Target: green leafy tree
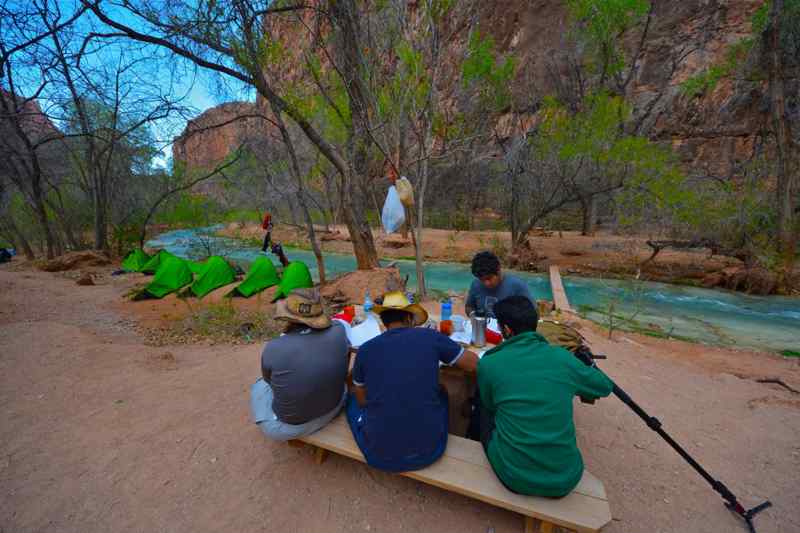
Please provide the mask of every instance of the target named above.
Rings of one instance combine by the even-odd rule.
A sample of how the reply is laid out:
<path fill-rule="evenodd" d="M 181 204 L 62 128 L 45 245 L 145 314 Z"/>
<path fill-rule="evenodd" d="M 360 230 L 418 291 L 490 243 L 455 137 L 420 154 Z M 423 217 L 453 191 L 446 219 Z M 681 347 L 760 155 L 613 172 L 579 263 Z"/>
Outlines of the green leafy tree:
<path fill-rule="evenodd" d="M 641 136 L 626 134 L 622 127 L 630 114 L 630 108 L 621 97 L 599 92 L 584 97 L 578 112 L 573 112 L 563 103 L 553 98 L 545 99 L 541 112 L 541 122 L 536 131 L 518 143 L 512 151 L 514 167 L 518 169 L 519 179 L 515 193 L 524 199 L 525 208 L 514 213 L 519 219 L 511 221 L 514 227 L 519 228 L 514 240 L 515 247 L 524 246 L 529 231 L 545 217 L 571 203 L 580 203 L 600 194 L 622 193 L 628 202 L 639 202 L 643 207 L 657 196 L 665 203 L 679 203 L 684 200 L 680 195 L 685 179 L 672 153 Z"/>

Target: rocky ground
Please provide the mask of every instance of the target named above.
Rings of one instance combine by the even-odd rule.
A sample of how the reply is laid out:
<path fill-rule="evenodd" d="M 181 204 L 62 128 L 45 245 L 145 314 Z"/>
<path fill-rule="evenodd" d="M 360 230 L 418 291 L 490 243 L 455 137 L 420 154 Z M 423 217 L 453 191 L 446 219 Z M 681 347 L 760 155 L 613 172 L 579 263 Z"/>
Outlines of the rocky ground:
<path fill-rule="evenodd" d="M 143 279 L 139 275 L 109 276 L 110 266 L 87 267 L 95 285 L 75 285 L 85 272 L 47 273 L 25 268 L 17 261 L 0 269 L 0 531 L 256 531 L 517 532 L 522 528 L 519 516 L 446 491 L 376 471 L 343 457 L 331 457 L 322 467 L 315 466 L 310 452 L 267 441 L 248 419 L 248 387 L 258 374 L 260 343 L 242 344 L 189 337 L 153 343 L 144 334 L 184 319 L 180 301 L 128 303 L 122 296 Z M 758 382 L 778 378 L 792 389 L 800 389 L 800 366 L 797 359 L 619 334 L 611 342 L 587 322 L 582 329 L 596 352 L 609 354 L 602 367 L 660 420 L 682 444 L 750 506 L 770 497 L 775 506 L 757 518 L 759 533 L 800 531 L 800 396 L 778 384 Z M 619 401 L 611 397 L 592 406 L 575 403 L 578 437 L 588 468 L 607 485 L 614 521 L 604 530 L 611 533 L 653 531 L 733 532 L 746 530 L 723 506 L 720 499 L 689 467 Z M 253 313 L 270 314 L 266 298 L 248 303 Z"/>

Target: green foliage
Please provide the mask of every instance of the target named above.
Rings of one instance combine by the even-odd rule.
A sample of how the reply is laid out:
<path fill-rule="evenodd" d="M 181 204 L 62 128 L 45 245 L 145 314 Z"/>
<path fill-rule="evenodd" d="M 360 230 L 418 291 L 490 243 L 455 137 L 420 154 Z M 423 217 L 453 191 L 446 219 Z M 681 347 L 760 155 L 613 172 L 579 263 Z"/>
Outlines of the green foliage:
<path fill-rule="evenodd" d="M 195 227 L 206 226 L 223 219 L 224 213 L 222 207 L 215 201 L 209 197 L 188 193 L 184 193 L 173 200 L 155 216 L 156 223 L 179 227 Z"/>
<path fill-rule="evenodd" d="M 542 133 L 539 148 L 555 152 L 563 160 L 587 157 L 598 162 L 609 162 L 615 158 L 629 156 L 625 152 L 630 150 L 629 144 L 635 138 L 625 137 L 620 134 L 622 122 L 630 115 L 630 107 L 619 97 L 613 97 L 603 92 L 587 95 L 582 104 L 580 112 L 570 113 L 562 104 L 552 97 L 545 98 L 542 105 L 543 119 L 540 129 Z"/>
<path fill-rule="evenodd" d="M 230 223 L 244 223 L 251 222 L 260 223 L 262 214 L 261 211 L 254 209 L 236 209 L 227 211 L 222 215 L 221 222 Z"/>
<path fill-rule="evenodd" d="M 725 53 L 724 60 L 719 64 L 712 65 L 707 69 L 689 78 L 680 85 L 681 91 L 684 95 L 691 96 L 697 96 L 713 90 L 717 85 L 719 81 L 732 75 L 744 61 L 747 55 L 753 47 L 755 41 L 748 36 L 729 46 Z"/>
<path fill-rule="evenodd" d="M 470 35 L 468 46 L 467 56 L 462 65 L 462 81 L 465 88 L 475 87 L 484 105 L 495 111 L 500 111 L 508 107 L 511 101 L 511 94 L 510 87 L 516 71 L 516 61 L 513 56 L 509 56 L 499 62 L 497 56 L 495 42 L 491 36 L 482 37 L 478 30 L 474 30 Z"/>
<path fill-rule="evenodd" d="M 686 187 L 686 178 L 671 150 L 657 145 L 645 137 L 625 134 L 622 127 L 632 111 L 622 98 L 599 92 L 586 96 L 575 114 L 553 98 L 546 98 L 543 103 L 540 133 L 530 147 L 538 159 L 556 158 L 562 171 L 579 176 L 587 173 L 604 186 L 612 187 L 617 184 L 622 187 L 618 200 L 623 208 L 623 223 L 631 224 L 649 217 L 658 212 L 680 213 L 679 221 L 689 223 L 703 215 L 697 210 L 698 200 L 693 191 Z M 591 180 L 582 186 L 590 190 L 597 186 Z"/>
<path fill-rule="evenodd" d="M 681 91 L 688 96 L 696 96 L 701 95 L 708 91 L 713 91 L 719 81 L 735 74 L 745 63 L 749 54 L 754 50 L 759 43 L 760 38 L 768 28 L 771 1 L 767 0 L 757 9 L 751 18 L 751 35 L 743 38 L 728 46 L 721 62 L 712 65 L 704 70 L 689 78 L 681 84 Z M 800 52 L 800 0 L 785 0 L 781 21 L 781 47 L 789 63 L 798 61 L 797 57 Z M 764 77 L 755 68 L 747 75 L 758 80 Z"/>
<path fill-rule="evenodd" d="M 800 351 L 792 350 L 783 350 L 780 354 L 786 357 L 793 357 L 800 358 Z"/>
<path fill-rule="evenodd" d="M 650 2 L 646 0 L 567 0 L 568 9 L 572 19 L 580 24 L 579 34 L 589 46 L 592 59 L 591 65 L 599 75 L 612 76 L 622 71 L 625 66 L 625 59 L 622 36 L 630 29 L 639 25 L 650 8 Z"/>
<path fill-rule="evenodd" d="M 229 298 L 226 302 L 209 304 L 199 308 L 183 321 L 182 329 L 192 331 L 195 336 L 222 341 L 228 341 L 261 342 L 277 336 L 281 333 L 281 326 L 271 318 L 269 313 L 265 313 L 260 310 L 248 310 L 238 309 Z"/>

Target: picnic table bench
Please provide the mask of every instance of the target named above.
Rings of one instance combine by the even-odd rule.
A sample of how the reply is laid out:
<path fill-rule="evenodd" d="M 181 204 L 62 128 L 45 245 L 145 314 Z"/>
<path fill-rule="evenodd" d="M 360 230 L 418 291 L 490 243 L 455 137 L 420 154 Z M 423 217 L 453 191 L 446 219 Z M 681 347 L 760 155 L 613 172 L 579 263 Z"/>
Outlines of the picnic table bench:
<path fill-rule="evenodd" d="M 401 475 L 454 492 L 524 515 L 526 533 L 531 533 L 537 530 L 548 533 L 559 527 L 581 532 L 597 532 L 611 520 L 610 509 L 603 483 L 586 470 L 578 485 L 570 494 L 560 499 L 526 496 L 510 492 L 499 481 L 490 466 L 480 443 L 450 434 L 444 455 L 433 464 L 421 470 L 402 473 Z M 356 444 L 344 415 L 340 415 L 320 431 L 297 440 L 315 447 L 315 461 L 321 465 L 329 451 L 364 463 L 364 457 Z"/>

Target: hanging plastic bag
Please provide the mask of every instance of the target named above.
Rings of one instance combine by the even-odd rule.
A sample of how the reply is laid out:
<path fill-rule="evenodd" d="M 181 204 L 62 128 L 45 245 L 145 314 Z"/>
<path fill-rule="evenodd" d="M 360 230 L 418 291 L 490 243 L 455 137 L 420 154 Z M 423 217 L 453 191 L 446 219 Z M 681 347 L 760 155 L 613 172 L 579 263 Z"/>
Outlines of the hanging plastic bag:
<path fill-rule="evenodd" d="M 405 223 L 405 214 L 403 205 L 400 200 L 398 193 L 395 186 L 390 186 L 382 212 L 381 218 L 384 229 L 387 234 L 395 232 Z"/>
<path fill-rule="evenodd" d="M 414 203 L 414 196 L 413 187 L 408 179 L 404 176 L 396 180 L 395 186 L 397 190 L 399 198 L 402 204 L 407 207 L 413 207 Z"/>

